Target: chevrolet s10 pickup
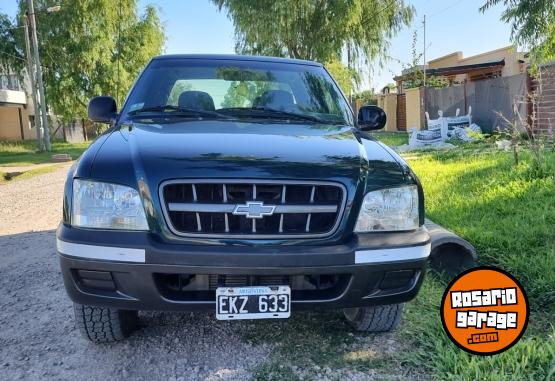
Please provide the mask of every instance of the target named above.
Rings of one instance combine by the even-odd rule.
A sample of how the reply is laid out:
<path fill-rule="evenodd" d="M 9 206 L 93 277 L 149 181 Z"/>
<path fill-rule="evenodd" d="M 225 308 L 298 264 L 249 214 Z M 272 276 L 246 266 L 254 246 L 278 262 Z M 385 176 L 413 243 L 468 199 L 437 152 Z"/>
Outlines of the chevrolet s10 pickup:
<path fill-rule="evenodd" d="M 380 332 L 394 329 L 400 321 L 404 303 L 416 296 L 423 279 L 430 250 L 430 237 L 424 225 L 424 199 L 421 184 L 403 159 L 368 133 L 384 127 L 387 115 L 377 106 L 363 106 L 356 117 L 339 87 L 321 64 L 308 61 L 265 57 L 202 55 L 167 55 L 153 58 L 139 77 L 120 110 L 111 96 L 94 97 L 87 108 L 91 121 L 110 124 L 108 129 L 88 148 L 68 173 L 64 196 L 63 219 L 57 231 L 57 249 L 67 293 L 73 302 L 77 325 L 86 338 L 96 343 L 123 339 L 137 327 L 139 310 L 211 311 L 218 320 L 287 318 L 301 309 L 342 309 L 349 324 L 356 330 Z"/>

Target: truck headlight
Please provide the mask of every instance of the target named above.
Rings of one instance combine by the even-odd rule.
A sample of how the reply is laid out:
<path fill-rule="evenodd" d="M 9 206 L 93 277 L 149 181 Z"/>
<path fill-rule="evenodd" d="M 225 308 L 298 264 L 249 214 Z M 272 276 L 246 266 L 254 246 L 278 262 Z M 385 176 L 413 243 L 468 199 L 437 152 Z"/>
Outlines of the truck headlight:
<path fill-rule="evenodd" d="M 78 227 L 108 229 L 141 230 L 148 230 L 148 227 L 143 206 L 139 194 L 135 189 L 125 186 L 108 183 L 87 180 L 75 179 L 73 183 L 73 196 L 71 225 Z"/>
<path fill-rule="evenodd" d="M 419 226 L 419 216 L 418 191 L 415 185 L 401 187 L 384 189 L 370 192 L 365 195 L 355 228 L 355 232 L 390 231 L 416 230 Z"/>

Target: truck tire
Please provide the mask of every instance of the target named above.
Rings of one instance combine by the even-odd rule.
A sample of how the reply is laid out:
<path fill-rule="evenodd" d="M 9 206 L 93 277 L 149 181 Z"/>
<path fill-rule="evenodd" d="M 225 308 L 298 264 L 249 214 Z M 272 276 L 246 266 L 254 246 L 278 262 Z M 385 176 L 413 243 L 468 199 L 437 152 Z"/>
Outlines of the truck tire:
<path fill-rule="evenodd" d="M 120 310 L 111 308 L 85 305 L 74 303 L 74 311 L 77 328 L 85 338 L 95 343 L 106 343 L 118 341 L 128 337 L 131 332 L 137 328 L 138 324 L 138 315 L 137 311 Z"/>
<path fill-rule="evenodd" d="M 369 307 L 348 308 L 343 310 L 345 318 L 348 322 L 356 331 L 373 332 L 385 332 L 393 330 L 399 325 L 403 311 L 404 304 L 394 304 L 390 305 L 380 305 Z"/>

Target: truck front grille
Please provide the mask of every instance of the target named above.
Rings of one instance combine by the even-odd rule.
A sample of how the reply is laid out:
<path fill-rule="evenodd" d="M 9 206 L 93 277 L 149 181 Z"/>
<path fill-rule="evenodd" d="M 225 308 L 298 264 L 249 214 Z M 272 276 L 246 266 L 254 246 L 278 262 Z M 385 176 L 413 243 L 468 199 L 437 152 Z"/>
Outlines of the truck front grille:
<path fill-rule="evenodd" d="M 160 196 L 165 217 L 171 231 L 176 235 L 192 237 L 219 237 L 273 239 L 290 238 L 312 238 L 326 236 L 332 234 L 339 224 L 345 204 L 346 196 L 345 188 L 338 183 L 321 182 L 270 181 L 256 180 L 169 180 L 160 185 Z"/>

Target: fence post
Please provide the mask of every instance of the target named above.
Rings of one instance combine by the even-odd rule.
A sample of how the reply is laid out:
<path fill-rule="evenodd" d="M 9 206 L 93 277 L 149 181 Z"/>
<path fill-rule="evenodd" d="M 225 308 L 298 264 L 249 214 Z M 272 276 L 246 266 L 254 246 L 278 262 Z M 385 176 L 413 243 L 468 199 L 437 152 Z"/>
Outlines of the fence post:
<path fill-rule="evenodd" d="M 467 113 L 468 108 L 467 99 L 467 80 L 465 79 L 463 83 L 463 102 L 464 106 L 463 115 L 466 115 Z"/>
<path fill-rule="evenodd" d="M 84 139 L 84 141 L 87 141 L 88 139 L 86 129 L 85 122 L 84 118 L 81 118 L 82 128 Z"/>
<path fill-rule="evenodd" d="M 527 111 L 527 122 L 531 129 L 534 130 L 536 126 L 535 127 L 534 115 L 533 102 L 532 98 L 534 89 L 533 88 L 533 83 L 532 76 L 527 68 L 525 71 L 526 86 L 525 87 L 525 99 Z"/>
<path fill-rule="evenodd" d="M 427 128 L 427 122 L 425 117 L 426 107 L 426 86 L 422 86 L 420 89 L 421 102 L 420 113 L 420 124 L 421 128 L 419 129 L 426 130 Z"/>

